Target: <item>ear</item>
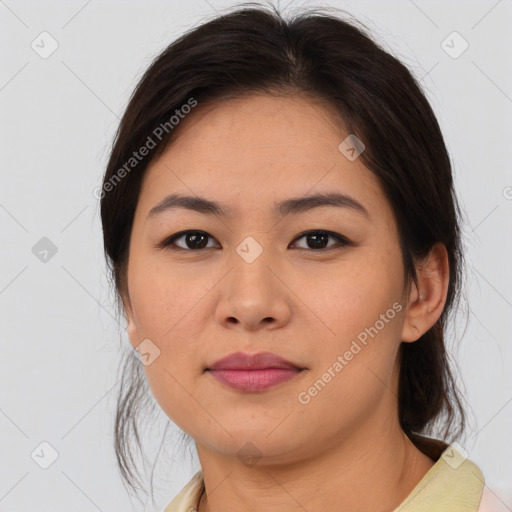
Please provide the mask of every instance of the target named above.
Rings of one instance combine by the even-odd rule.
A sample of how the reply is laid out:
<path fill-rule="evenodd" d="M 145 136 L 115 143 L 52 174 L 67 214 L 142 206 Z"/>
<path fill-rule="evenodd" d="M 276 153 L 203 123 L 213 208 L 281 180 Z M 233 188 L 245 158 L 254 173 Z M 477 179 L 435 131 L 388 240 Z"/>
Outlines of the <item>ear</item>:
<path fill-rule="evenodd" d="M 125 329 L 128 334 L 130 342 L 133 348 L 137 347 L 139 344 L 139 338 L 136 325 L 134 320 L 134 316 L 132 307 L 130 299 L 128 293 L 124 293 L 122 297 L 123 307 L 126 321 L 127 325 Z"/>
<path fill-rule="evenodd" d="M 449 279 L 449 265 L 446 247 L 438 241 L 432 248 L 427 257 L 416 265 L 418 280 L 418 287 L 412 282 L 408 303 L 404 317 L 404 322 L 401 339 L 405 342 L 413 342 L 418 339 L 435 324 L 441 315 L 446 301 Z"/>

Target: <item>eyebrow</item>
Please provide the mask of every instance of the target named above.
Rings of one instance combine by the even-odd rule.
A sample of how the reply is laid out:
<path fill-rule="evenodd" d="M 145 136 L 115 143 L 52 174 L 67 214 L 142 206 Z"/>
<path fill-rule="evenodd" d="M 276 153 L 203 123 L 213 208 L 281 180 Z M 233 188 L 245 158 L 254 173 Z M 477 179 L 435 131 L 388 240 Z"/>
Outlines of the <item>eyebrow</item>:
<path fill-rule="evenodd" d="M 354 198 L 346 194 L 338 193 L 319 193 L 300 197 L 287 199 L 280 202 L 275 205 L 275 212 L 281 216 L 296 214 L 311 210 L 315 208 L 329 206 L 347 208 L 368 218 L 370 217 L 366 208 L 358 201 Z M 149 211 L 148 218 L 163 212 L 178 208 L 186 209 L 204 214 L 226 216 L 233 216 L 233 210 L 225 205 L 199 196 L 189 196 L 178 194 L 171 194 L 166 197 Z"/>

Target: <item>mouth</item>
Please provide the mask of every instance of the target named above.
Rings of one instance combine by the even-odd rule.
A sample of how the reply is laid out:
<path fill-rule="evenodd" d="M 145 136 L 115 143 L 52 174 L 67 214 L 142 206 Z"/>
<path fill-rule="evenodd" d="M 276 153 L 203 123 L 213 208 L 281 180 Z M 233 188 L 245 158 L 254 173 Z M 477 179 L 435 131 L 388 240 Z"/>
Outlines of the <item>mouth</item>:
<path fill-rule="evenodd" d="M 251 354 L 236 352 L 221 359 L 205 369 L 205 373 L 212 375 L 216 380 L 233 389 L 246 392 L 260 392 L 291 380 L 304 373 L 308 369 L 270 352 L 263 352 Z"/>
<path fill-rule="evenodd" d="M 276 354 L 268 352 L 262 352 L 253 354 L 240 352 L 235 352 L 217 361 L 205 369 L 208 370 L 254 370 L 277 369 L 296 369 L 300 370 L 305 369 L 302 365 L 292 362 Z"/>
<path fill-rule="evenodd" d="M 292 368 L 262 368 L 258 369 L 207 369 L 206 372 L 223 384 L 233 389 L 246 392 L 260 392 L 274 387 L 295 378 L 306 371 L 306 369 Z"/>

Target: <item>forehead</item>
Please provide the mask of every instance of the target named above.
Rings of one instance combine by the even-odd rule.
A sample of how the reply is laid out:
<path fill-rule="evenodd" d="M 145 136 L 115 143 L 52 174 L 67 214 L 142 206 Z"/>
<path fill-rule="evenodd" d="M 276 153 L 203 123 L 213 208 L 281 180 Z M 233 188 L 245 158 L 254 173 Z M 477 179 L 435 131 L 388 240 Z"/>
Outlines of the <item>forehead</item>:
<path fill-rule="evenodd" d="M 259 94 L 208 104 L 200 104 L 181 120 L 170 143 L 159 157 L 147 169 L 140 198 L 147 213 L 154 203 L 169 193 L 176 192 L 212 197 L 228 205 L 244 205 L 261 206 L 267 198 L 272 204 L 283 199 L 321 191 L 334 191 L 372 200 L 373 206 L 386 206 L 377 178 L 363 164 L 359 157 L 351 161 L 339 150 L 340 143 L 349 135 L 340 119 L 325 102 L 317 101 L 301 96 L 274 96 Z"/>
<path fill-rule="evenodd" d="M 262 158 L 267 156 L 266 148 L 273 154 L 278 147 L 298 149 L 304 147 L 317 150 L 326 150 L 343 135 L 345 131 L 341 117 L 334 113 L 332 106 L 321 100 L 299 95 L 288 96 L 261 94 L 248 94 L 244 96 L 199 105 L 181 120 L 168 149 L 179 144 L 193 144 L 198 151 L 197 156 L 203 154 L 202 148 L 196 146 L 198 136 L 206 137 L 213 147 L 203 149 L 207 151 L 214 150 L 216 155 L 229 156 L 242 156 L 236 150 L 259 149 Z M 228 152 L 225 144 L 231 142 Z"/>

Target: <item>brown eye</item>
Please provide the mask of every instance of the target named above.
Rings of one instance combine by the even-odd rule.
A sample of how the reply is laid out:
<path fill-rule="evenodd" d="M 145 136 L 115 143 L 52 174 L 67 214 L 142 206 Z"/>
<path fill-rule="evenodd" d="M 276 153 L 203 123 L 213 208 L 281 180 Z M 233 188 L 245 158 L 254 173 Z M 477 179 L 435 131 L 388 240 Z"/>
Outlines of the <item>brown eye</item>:
<path fill-rule="evenodd" d="M 184 231 L 171 236 L 162 243 L 161 246 L 186 250 L 195 250 L 207 248 L 212 248 L 207 246 L 208 240 L 211 236 L 207 233 L 202 231 Z M 183 239 L 182 245 L 176 244 L 175 241 Z"/>
<path fill-rule="evenodd" d="M 346 238 L 336 233 L 318 230 L 319 231 L 311 231 L 304 233 L 295 239 L 295 241 L 305 238 L 307 247 L 297 247 L 301 249 L 313 249 L 317 251 L 329 250 L 336 247 L 351 245 L 351 242 Z M 327 246 L 329 238 L 337 239 L 337 243 L 330 246 Z"/>

